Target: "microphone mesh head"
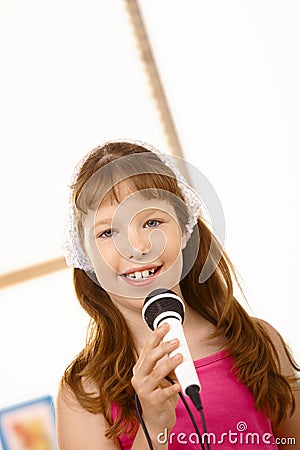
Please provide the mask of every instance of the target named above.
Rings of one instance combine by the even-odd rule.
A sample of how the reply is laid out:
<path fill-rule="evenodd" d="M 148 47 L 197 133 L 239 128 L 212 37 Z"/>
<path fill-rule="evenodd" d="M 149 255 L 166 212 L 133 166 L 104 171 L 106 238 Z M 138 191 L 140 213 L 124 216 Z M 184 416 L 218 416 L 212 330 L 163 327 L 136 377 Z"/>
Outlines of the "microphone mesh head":
<path fill-rule="evenodd" d="M 177 294 L 170 290 L 162 289 L 156 289 L 149 294 L 145 300 L 142 313 L 144 320 L 150 328 L 152 330 L 154 330 L 154 326 L 153 324 L 157 316 L 159 316 L 162 312 L 173 311 L 177 312 L 181 317 L 183 323 L 184 317 L 184 306 L 183 302 Z"/>

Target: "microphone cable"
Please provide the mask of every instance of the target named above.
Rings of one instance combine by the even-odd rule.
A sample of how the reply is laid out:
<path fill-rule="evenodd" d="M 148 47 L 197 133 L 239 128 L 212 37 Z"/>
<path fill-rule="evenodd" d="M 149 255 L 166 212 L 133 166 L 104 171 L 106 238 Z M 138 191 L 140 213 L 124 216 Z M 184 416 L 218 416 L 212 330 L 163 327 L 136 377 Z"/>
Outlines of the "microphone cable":
<path fill-rule="evenodd" d="M 207 431 L 205 418 L 203 410 L 203 407 L 201 402 L 199 392 L 198 395 L 199 400 L 196 405 L 193 398 L 192 400 L 200 414 L 205 437 L 205 442 L 206 446 L 204 445 L 201 433 L 197 425 L 196 421 L 190 408 L 182 392 L 178 392 L 179 396 L 185 407 L 188 413 L 193 425 L 199 440 L 200 445 L 202 450 L 210 450 L 210 446 L 207 437 Z M 148 430 L 144 421 L 142 417 L 141 405 L 137 394 L 135 392 L 135 404 L 138 417 L 140 422 L 150 450 L 154 450 Z M 168 375 L 164 378 L 171 384 L 176 384 Z"/>
<path fill-rule="evenodd" d="M 193 389 L 193 385 L 187 389 L 187 393 L 200 414 L 205 438 L 206 449 L 200 432 L 193 414 L 182 392 L 179 392 L 179 395 L 189 415 L 192 422 L 197 435 L 198 435 L 199 440 L 202 450 L 210 450 L 210 445 L 207 439 L 207 431 L 206 422 L 203 410 L 203 407 L 198 389 L 197 388 L 197 392 L 191 392 Z M 176 383 L 168 376 L 164 378 L 172 384 Z"/>

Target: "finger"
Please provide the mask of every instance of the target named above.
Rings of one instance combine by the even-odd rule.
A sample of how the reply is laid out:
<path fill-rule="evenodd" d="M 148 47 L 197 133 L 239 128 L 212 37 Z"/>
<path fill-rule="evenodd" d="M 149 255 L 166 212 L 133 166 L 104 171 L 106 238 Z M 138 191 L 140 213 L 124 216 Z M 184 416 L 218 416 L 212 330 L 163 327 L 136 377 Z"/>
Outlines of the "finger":
<path fill-rule="evenodd" d="M 163 363 L 156 367 L 147 378 L 147 382 L 144 387 L 149 392 L 154 390 L 161 385 L 165 385 L 165 377 L 175 370 L 178 365 L 182 363 L 183 359 L 183 355 L 179 353 L 174 356 L 170 358 Z"/>
<path fill-rule="evenodd" d="M 158 386 L 156 389 L 149 393 L 145 388 L 141 390 L 138 394 L 139 398 L 142 402 L 145 401 L 149 405 L 154 404 L 157 408 L 160 404 L 165 408 L 165 402 L 181 391 L 181 387 L 179 383 L 176 383 L 172 385 L 168 384 L 164 386 Z"/>
<path fill-rule="evenodd" d="M 174 382 L 178 382 L 178 381 L 177 377 L 174 371 L 172 371 L 168 374 L 169 378 L 171 378 Z"/>
<path fill-rule="evenodd" d="M 166 323 L 154 330 L 153 332 L 143 348 L 140 354 L 137 362 L 135 366 L 135 371 L 137 371 L 139 366 L 143 363 L 144 358 L 155 348 L 160 344 L 164 336 L 165 336 L 169 329 L 169 325 Z"/>
<path fill-rule="evenodd" d="M 143 351 L 147 351 L 154 348 L 158 346 L 162 340 L 169 330 L 169 325 L 168 323 L 164 323 L 164 324 L 160 326 L 155 330 L 152 332 L 150 337 L 143 349 L 142 352 L 143 354 Z"/>
<path fill-rule="evenodd" d="M 179 345 L 179 339 L 174 339 L 166 342 L 162 342 L 156 347 L 151 351 L 149 351 L 142 356 L 140 358 L 134 369 L 134 374 L 139 373 L 140 377 L 144 377 L 148 375 L 152 372 L 156 365 L 160 365 L 160 360 L 165 356 L 176 349 Z"/>
<path fill-rule="evenodd" d="M 170 374 L 174 374 L 174 372 L 179 365 L 183 362 L 183 356 L 180 352 L 172 357 L 170 357 L 167 359 L 161 364 L 155 367 L 156 368 L 152 371 L 151 376 L 154 380 L 155 378 L 159 379 L 164 380 L 166 376 L 170 376 Z"/>
<path fill-rule="evenodd" d="M 175 383 L 174 385 L 169 385 L 166 387 L 158 389 L 153 392 L 152 399 L 155 403 L 160 402 L 163 404 L 168 400 L 181 391 L 181 387 L 179 383 Z"/>

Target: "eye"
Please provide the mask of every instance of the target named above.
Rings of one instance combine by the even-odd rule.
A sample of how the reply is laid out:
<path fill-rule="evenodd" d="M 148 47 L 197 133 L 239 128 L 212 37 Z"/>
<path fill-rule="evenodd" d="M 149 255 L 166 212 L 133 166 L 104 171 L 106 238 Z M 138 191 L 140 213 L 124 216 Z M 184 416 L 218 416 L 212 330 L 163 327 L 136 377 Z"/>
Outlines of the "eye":
<path fill-rule="evenodd" d="M 113 229 L 108 229 L 102 232 L 97 235 L 97 238 L 101 238 L 106 239 L 111 238 L 115 232 Z"/>
<path fill-rule="evenodd" d="M 163 222 L 155 219 L 151 219 L 149 220 L 145 223 L 145 227 L 153 228 L 158 226 Z"/>

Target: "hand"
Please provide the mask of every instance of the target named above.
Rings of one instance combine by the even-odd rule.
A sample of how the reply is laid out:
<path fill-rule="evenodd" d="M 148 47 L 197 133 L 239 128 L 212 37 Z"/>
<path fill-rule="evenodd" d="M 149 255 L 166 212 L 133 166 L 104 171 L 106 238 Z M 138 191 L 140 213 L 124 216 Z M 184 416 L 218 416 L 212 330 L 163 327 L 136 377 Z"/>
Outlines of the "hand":
<path fill-rule="evenodd" d="M 162 342 L 163 338 L 169 330 L 169 324 L 164 324 L 153 332 L 150 338 L 144 347 L 133 370 L 132 384 L 139 398 L 143 411 L 143 417 L 151 437 L 157 435 L 166 428 L 169 430 L 173 427 L 176 421 L 176 417 L 175 410 L 178 399 L 178 393 L 181 388 L 178 382 L 172 385 L 164 379 L 182 362 L 182 355 L 178 354 L 171 358 L 164 360 L 157 364 L 159 360 L 178 347 L 179 343 L 177 339 L 166 342 Z"/>

